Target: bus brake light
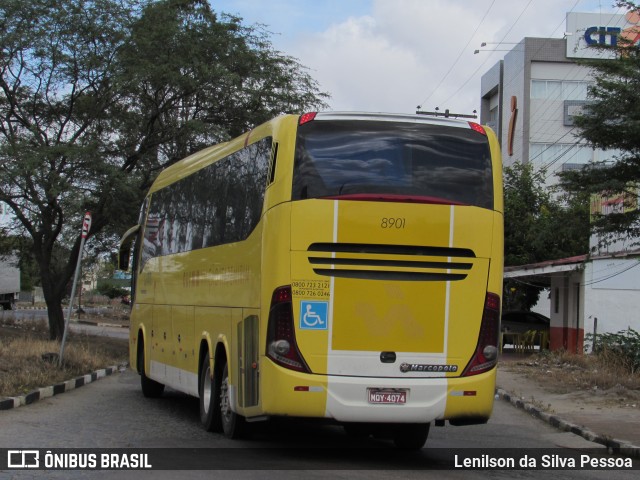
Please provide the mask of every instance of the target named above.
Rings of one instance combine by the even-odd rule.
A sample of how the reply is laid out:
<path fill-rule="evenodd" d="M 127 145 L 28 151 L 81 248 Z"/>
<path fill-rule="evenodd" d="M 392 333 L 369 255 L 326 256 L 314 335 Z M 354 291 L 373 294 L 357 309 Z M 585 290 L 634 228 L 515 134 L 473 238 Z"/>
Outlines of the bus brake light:
<path fill-rule="evenodd" d="M 309 112 L 301 115 L 299 121 L 299 125 L 302 125 L 306 123 L 310 122 L 314 120 L 317 114 L 317 112 Z"/>
<path fill-rule="evenodd" d="M 481 125 L 477 123 L 473 122 L 468 122 L 470 127 L 475 131 L 481 134 L 486 136 L 487 134 L 485 128 Z"/>
<path fill-rule="evenodd" d="M 311 373 L 297 346 L 293 316 L 291 286 L 284 286 L 276 289 L 273 294 L 269 314 L 267 332 L 266 355 L 277 364 L 285 368 L 294 370 L 305 373 Z"/>
<path fill-rule="evenodd" d="M 462 377 L 476 375 L 491 370 L 497 363 L 499 336 L 500 314 L 500 297 L 494 293 L 487 292 L 480 329 L 478 341 L 474 354 L 462 375 Z"/>

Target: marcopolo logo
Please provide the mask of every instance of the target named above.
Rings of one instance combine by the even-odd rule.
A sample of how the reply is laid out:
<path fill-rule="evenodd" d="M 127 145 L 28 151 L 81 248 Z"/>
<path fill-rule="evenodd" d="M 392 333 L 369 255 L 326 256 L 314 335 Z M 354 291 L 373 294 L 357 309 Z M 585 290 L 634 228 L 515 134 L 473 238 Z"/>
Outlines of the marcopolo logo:
<path fill-rule="evenodd" d="M 40 467 L 40 452 L 37 450 L 8 450 L 7 467 L 12 468 L 23 469 L 34 468 L 36 469 Z"/>
<path fill-rule="evenodd" d="M 444 365 L 422 364 L 416 364 L 402 363 L 400 366 L 400 371 L 404 373 L 411 372 L 457 372 L 459 366 L 455 365 Z"/>

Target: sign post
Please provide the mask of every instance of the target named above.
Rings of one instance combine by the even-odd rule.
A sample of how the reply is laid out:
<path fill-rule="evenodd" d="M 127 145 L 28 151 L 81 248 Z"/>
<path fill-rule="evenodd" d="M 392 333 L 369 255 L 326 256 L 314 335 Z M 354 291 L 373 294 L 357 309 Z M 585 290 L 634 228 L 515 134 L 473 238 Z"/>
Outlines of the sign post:
<path fill-rule="evenodd" d="M 75 294 L 78 278 L 80 271 L 84 247 L 85 242 L 91 227 L 91 212 L 86 212 L 84 218 L 82 229 L 80 246 L 76 268 L 74 277 L 67 316 L 65 320 L 65 323 L 58 362 L 58 366 L 62 367 L 64 349 L 66 340 L 67 332 L 73 308 L 73 301 L 75 297 Z"/>

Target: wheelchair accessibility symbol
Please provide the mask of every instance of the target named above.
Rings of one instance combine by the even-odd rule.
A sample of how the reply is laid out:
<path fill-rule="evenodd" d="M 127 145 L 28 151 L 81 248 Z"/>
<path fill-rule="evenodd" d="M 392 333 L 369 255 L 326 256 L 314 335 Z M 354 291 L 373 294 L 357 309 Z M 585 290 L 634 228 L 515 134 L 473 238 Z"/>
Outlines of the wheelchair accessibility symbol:
<path fill-rule="evenodd" d="M 328 312 L 328 302 L 308 301 L 301 301 L 300 320 L 300 329 L 308 329 L 325 330 L 329 327 L 327 326 Z"/>

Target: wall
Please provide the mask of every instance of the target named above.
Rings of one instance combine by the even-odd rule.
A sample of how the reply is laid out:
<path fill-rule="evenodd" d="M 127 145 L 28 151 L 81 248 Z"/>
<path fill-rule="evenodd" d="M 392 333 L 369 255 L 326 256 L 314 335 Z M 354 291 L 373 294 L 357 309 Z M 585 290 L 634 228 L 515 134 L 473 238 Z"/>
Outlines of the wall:
<path fill-rule="evenodd" d="M 583 314 L 585 308 L 584 271 L 580 271 L 559 275 L 551 278 L 550 350 L 567 350 L 568 352 L 579 353 L 583 352 L 584 333 Z"/>
<path fill-rule="evenodd" d="M 607 259 L 596 259 L 588 263 L 585 272 L 585 333 L 593 333 L 594 323 L 594 318 L 597 318 L 597 332 L 608 332 L 615 333 L 630 327 L 640 332 L 640 314 L 639 310 L 640 286 L 640 257 L 622 259 L 611 258 Z"/>
<path fill-rule="evenodd" d="M 503 162 L 505 166 L 511 166 L 515 161 L 526 162 L 527 159 L 523 155 L 527 152 L 523 149 L 524 127 L 524 121 L 528 115 L 528 107 L 525 98 L 528 98 L 528 87 L 525 92 L 525 77 L 528 77 L 528 71 L 525 73 L 525 57 L 524 53 L 525 45 L 524 39 L 505 55 L 503 69 L 502 112 L 501 144 L 502 150 Z M 517 104 L 518 111 L 514 139 L 514 152 L 513 156 L 508 156 L 508 140 L 509 124 L 511 117 L 511 96 L 517 97 Z"/>

